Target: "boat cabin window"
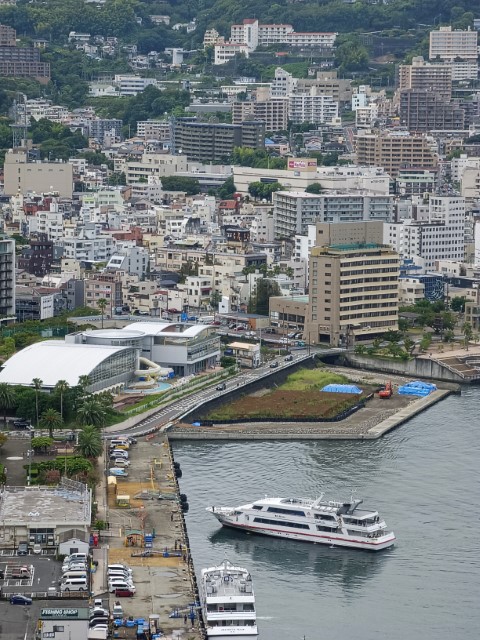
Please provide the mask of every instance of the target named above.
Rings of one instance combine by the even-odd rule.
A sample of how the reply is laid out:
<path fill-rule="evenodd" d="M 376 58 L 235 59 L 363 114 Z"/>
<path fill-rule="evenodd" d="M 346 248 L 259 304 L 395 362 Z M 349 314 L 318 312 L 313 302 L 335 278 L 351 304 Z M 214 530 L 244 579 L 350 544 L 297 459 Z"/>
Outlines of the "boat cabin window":
<path fill-rule="evenodd" d="M 322 531 L 331 533 L 337 531 L 337 528 L 328 526 L 317 525 L 316 527 L 317 531 Z"/>
<path fill-rule="evenodd" d="M 253 505 L 253 509 L 258 510 L 262 510 L 263 508 L 263 506 L 259 505 Z"/>
<path fill-rule="evenodd" d="M 335 516 L 331 514 L 322 514 L 324 513 L 319 514 L 315 513 L 314 517 L 316 518 L 314 519 L 331 520 L 335 520 Z"/>
<path fill-rule="evenodd" d="M 255 523 L 260 523 L 274 525 L 284 527 L 288 527 L 300 529 L 309 529 L 309 525 L 297 522 L 288 522 L 284 521 L 272 520 L 265 518 L 261 518 L 255 517 L 254 520 Z"/>
<path fill-rule="evenodd" d="M 268 507 L 267 511 L 273 513 L 283 514 L 293 516 L 300 516 L 305 517 L 305 512 L 303 511 L 292 509 L 286 509 L 275 507 Z"/>

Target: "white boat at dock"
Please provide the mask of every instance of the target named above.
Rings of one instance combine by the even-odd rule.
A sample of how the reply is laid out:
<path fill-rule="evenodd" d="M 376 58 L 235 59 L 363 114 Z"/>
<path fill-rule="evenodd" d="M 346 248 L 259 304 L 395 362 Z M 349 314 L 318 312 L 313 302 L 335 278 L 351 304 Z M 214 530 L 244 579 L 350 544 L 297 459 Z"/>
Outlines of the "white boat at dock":
<path fill-rule="evenodd" d="M 325 501 L 322 494 L 316 500 L 305 498 L 265 498 L 236 508 L 215 506 L 206 508 L 223 526 L 231 527 L 249 532 L 308 542 L 375 551 L 382 550 L 392 546 L 395 541 L 395 534 L 387 529 L 386 524 L 377 511 L 358 507 L 364 501 L 351 499 L 347 501 Z"/>
<path fill-rule="evenodd" d="M 220 565 L 202 569 L 201 576 L 201 594 L 203 614 L 208 638 L 213 638 L 217 640 L 225 640 L 232 638 L 251 640 L 256 640 L 258 634 L 256 620 L 255 599 L 251 575 L 247 569 L 233 565 L 226 559 Z"/>

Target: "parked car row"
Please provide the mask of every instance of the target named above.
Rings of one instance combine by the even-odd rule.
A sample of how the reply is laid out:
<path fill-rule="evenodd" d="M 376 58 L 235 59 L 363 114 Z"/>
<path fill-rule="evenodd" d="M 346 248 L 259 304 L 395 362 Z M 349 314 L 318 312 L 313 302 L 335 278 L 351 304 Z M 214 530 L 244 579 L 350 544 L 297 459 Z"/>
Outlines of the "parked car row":
<path fill-rule="evenodd" d="M 133 570 L 126 565 L 121 563 L 119 564 L 111 564 L 107 566 L 108 589 L 110 593 L 114 593 L 116 597 L 131 597 L 135 595 L 136 589 L 133 580 Z"/>
<path fill-rule="evenodd" d="M 104 629 L 108 634 L 109 628 L 110 618 L 110 614 L 108 609 L 104 608 L 102 599 L 95 599 L 94 606 L 90 609 L 89 614 L 89 628 L 99 630 Z"/>
<path fill-rule="evenodd" d="M 130 465 L 129 452 L 130 447 L 137 442 L 135 438 L 124 436 L 117 436 L 110 442 L 109 451 L 109 464 L 108 475 L 119 477 L 128 477 L 128 469 Z"/>
<path fill-rule="evenodd" d="M 62 576 L 59 581 L 60 587 L 60 591 L 64 592 L 75 591 L 87 591 L 89 587 L 89 562 L 88 555 L 84 553 L 75 553 L 66 557 L 63 562 L 62 569 Z"/>

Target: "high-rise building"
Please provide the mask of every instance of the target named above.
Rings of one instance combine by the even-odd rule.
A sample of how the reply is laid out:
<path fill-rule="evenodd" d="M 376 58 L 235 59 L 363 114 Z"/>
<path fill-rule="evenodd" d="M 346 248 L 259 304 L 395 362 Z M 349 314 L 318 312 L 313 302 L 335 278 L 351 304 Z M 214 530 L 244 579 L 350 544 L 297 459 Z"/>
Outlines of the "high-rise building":
<path fill-rule="evenodd" d="M 478 79 L 478 32 L 475 30 L 452 30 L 452 26 L 445 26 L 437 30 L 430 32 L 430 39 L 429 56 L 430 60 L 440 59 L 448 63 L 452 70 L 452 80 L 457 81 L 473 79 Z"/>
<path fill-rule="evenodd" d="M 446 64 L 432 64 L 425 61 L 423 57 L 413 57 L 411 65 L 400 65 L 398 77 L 399 87 L 400 91 L 404 90 L 425 91 L 434 91 L 438 96 L 450 100 L 452 93 L 452 70 L 450 65 Z"/>
<path fill-rule="evenodd" d="M 368 192 L 352 192 L 316 194 L 301 192 L 278 191 L 273 194 L 273 203 L 274 233 L 276 238 L 292 238 L 297 234 L 307 235 L 309 225 L 319 222 L 335 223 L 373 221 L 387 222 L 393 220 L 393 196 Z"/>
<path fill-rule="evenodd" d="M 378 231 L 376 222 L 371 232 L 368 223 L 362 225 L 338 224 L 317 225 L 318 244 L 311 249 L 309 269 L 310 274 L 309 299 L 304 335 L 314 342 L 327 343 L 333 346 L 347 346 L 356 341 L 371 340 L 388 331 L 398 329 L 398 299 L 399 257 L 397 252 L 374 240 Z M 351 227 L 359 227 L 354 234 Z"/>
<path fill-rule="evenodd" d="M 478 32 L 475 30 L 453 30 L 451 26 L 442 26 L 437 30 L 431 31 L 430 36 L 429 57 L 431 61 L 439 57 L 442 60 L 453 61 L 457 58 L 476 61 L 478 57 Z"/>
<path fill-rule="evenodd" d="M 4 317 L 7 316 L 13 316 L 15 312 L 15 241 L 6 237 L 0 237 L 0 315 Z"/>
<path fill-rule="evenodd" d="M 287 98 L 272 98 L 267 100 L 257 101 L 237 101 L 233 103 L 232 116 L 232 124 L 240 124 L 244 121 L 252 120 L 264 122 L 266 131 L 275 131 L 286 130 L 288 126 L 289 103 Z"/>
<path fill-rule="evenodd" d="M 434 168 L 437 164 L 437 156 L 433 149 L 431 144 L 425 135 L 412 135 L 404 131 L 399 132 L 371 133 L 359 133 L 355 140 L 357 163 L 362 165 L 383 167 L 386 172 L 392 177 L 396 177 L 399 169 L 406 168 Z"/>
<path fill-rule="evenodd" d="M 415 90 L 408 89 L 400 91 L 400 124 L 405 127 L 411 132 L 427 132 L 437 130 L 461 130 L 465 129 L 465 111 L 455 103 L 448 101 L 436 92 L 428 90 Z"/>
<path fill-rule="evenodd" d="M 311 123 L 318 124 L 332 123 L 338 116 L 338 103 L 333 97 L 319 93 L 316 87 L 312 87 L 304 93 L 296 92 L 289 98 L 289 117 L 293 124 Z"/>
<path fill-rule="evenodd" d="M 200 122 L 187 118 L 179 118 L 175 123 L 174 129 L 175 149 L 188 157 L 192 159 L 209 162 L 226 162 L 231 155 L 235 147 L 247 147 L 255 149 L 264 149 L 265 123 L 256 121 L 245 121 L 238 125 L 218 123 Z"/>
<path fill-rule="evenodd" d="M 406 219 L 399 223 L 384 225 L 384 241 L 390 245 L 405 259 L 413 259 L 418 264 L 426 269 L 433 269 L 437 260 L 452 260 L 463 261 L 465 252 L 465 198 L 459 197 L 431 196 L 423 214 L 418 210 L 416 219 Z"/>

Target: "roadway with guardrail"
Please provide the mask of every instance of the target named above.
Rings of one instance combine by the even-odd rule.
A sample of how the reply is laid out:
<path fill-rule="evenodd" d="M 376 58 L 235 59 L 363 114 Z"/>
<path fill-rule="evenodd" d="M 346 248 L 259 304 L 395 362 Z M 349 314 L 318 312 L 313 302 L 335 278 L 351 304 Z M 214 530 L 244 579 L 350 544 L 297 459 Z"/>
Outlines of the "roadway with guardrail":
<path fill-rule="evenodd" d="M 253 383 L 277 374 L 282 371 L 314 358 L 318 355 L 336 355 L 342 353 L 344 349 L 322 349 L 315 348 L 303 354 L 297 352 L 291 361 L 285 361 L 285 357 L 274 359 L 278 366 L 272 367 L 272 360 L 256 369 L 245 371 L 226 382 L 226 388 L 220 391 L 214 388 L 214 383 L 209 387 L 175 401 L 144 419 L 139 421 L 136 425 L 125 430 L 119 425 L 113 425 L 105 429 L 105 439 L 112 439 L 123 433 L 133 436 L 144 436 L 159 430 L 164 431 L 172 427 L 174 422 L 182 419 L 194 409 L 231 391 L 246 387 Z"/>

